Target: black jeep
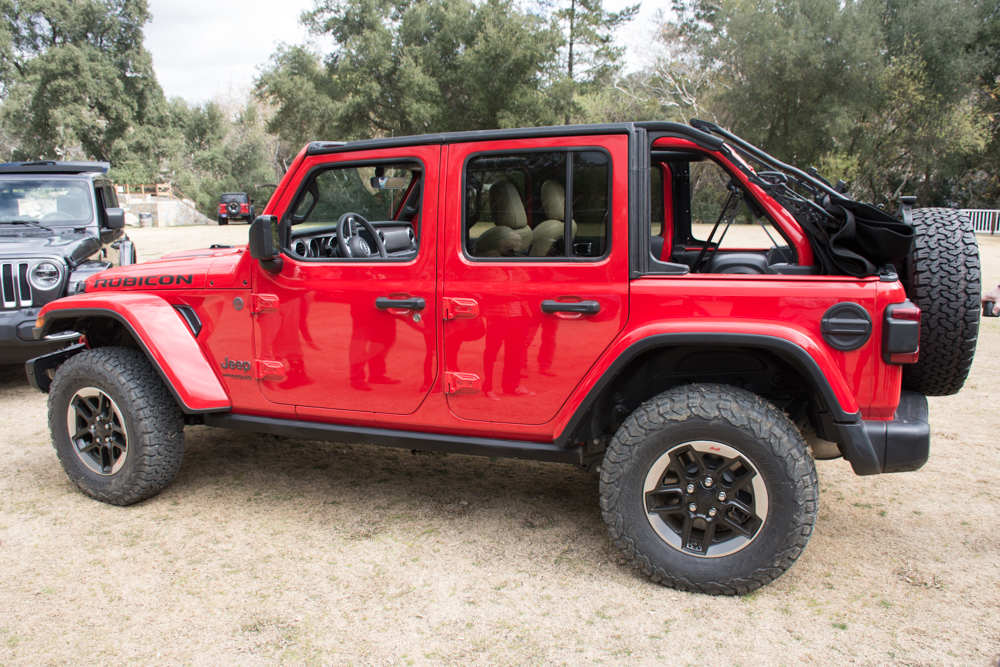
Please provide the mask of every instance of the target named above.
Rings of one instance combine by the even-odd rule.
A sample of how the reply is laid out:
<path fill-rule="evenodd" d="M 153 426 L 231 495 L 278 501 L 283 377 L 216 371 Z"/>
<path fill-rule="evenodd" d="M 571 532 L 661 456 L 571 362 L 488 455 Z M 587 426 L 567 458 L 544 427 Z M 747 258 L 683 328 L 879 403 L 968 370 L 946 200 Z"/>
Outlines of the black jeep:
<path fill-rule="evenodd" d="M 124 233 L 124 211 L 119 207 L 113 182 L 106 176 L 109 166 L 107 162 L 39 162 L 0 163 L 0 326 L 0 364 L 14 364 L 58 349 L 80 336 L 74 332 L 64 332 L 36 342 L 32 332 L 40 307 L 49 302 L 80 290 L 87 277 L 111 267 L 135 262 L 135 249 Z"/>

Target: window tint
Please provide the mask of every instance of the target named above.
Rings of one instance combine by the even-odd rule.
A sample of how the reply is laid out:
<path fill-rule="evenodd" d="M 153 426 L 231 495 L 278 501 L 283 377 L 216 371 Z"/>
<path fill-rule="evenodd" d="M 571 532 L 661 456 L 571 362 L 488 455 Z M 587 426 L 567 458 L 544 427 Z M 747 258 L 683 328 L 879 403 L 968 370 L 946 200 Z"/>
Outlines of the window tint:
<path fill-rule="evenodd" d="M 464 212 L 465 250 L 471 257 L 535 260 L 554 257 L 601 257 L 607 252 L 609 233 L 609 197 L 611 172 L 608 157 L 600 151 L 501 153 L 472 158 L 466 166 L 464 190 L 465 194 Z M 570 211 L 570 244 L 565 243 L 567 207 Z"/>
<path fill-rule="evenodd" d="M 404 166 L 356 166 L 326 170 L 316 175 L 310 185 L 300 198 L 294 210 L 291 221 L 293 225 L 334 225 L 344 213 L 351 212 L 356 213 L 371 222 L 393 220 L 405 196 L 410 193 L 410 185 L 419 172 Z"/>

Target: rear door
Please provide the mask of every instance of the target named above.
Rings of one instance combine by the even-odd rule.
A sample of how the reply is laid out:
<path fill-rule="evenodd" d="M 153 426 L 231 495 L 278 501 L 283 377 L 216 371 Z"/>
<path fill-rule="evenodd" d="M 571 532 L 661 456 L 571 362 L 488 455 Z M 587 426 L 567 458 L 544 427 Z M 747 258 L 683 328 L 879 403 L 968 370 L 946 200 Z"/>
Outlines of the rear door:
<path fill-rule="evenodd" d="M 627 135 L 609 135 L 458 144 L 449 147 L 446 198 L 443 303 L 446 388 L 450 409 L 459 418 L 500 423 L 534 425 L 550 421 L 586 373 L 623 328 L 628 316 L 628 210 Z"/>

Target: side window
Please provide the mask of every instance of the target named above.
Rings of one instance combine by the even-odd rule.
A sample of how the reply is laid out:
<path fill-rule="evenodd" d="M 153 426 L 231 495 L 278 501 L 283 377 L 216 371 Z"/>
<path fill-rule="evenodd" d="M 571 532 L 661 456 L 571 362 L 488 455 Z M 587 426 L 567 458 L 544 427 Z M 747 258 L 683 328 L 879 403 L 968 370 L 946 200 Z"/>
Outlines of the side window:
<path fill-rule="evenodd" d="M 335 168 L 319 172 L 296 207 L 292 217 L 293 224 L 311 226 L 335 224 L 343 213 L 351 212 L 356 213 L 370 221 L 391 221 L 414 177 L 413 170 L 397 167 L 364 167 Z"/>
<path fill-rule="evenodd" d="M 116 193 L 114 187 L 108 186 L 105 189 L 106 196 L 106 200 L 107 207 L 112 208 L 118 208 L 118 203 Z"/>
<path fill-rule="evenodd" d="M 106 225 L 106 213 L 105 209 L 110 206 L 107 202 L 106 197 L 106 189 L 103 187 L 97 187 L 95 191 L 97 203 L 97 215 L 99 223 L 102 227 Z"/>
<path fill-rule="evenodd" d="M 611 175 L 610 160 L 604 152 L 593 150 L 486 154 L 470 159 L 466 166 L 464 181 L 464 249 L 469 257 L 540 261 L 549 258 L 601 258 L 607 253 L 610 236 L 610 201 Z M 571 240 L 566 242 L 567 230 Z"/>
<path fill-rule="evenodd" d="M 355 218 L 350 218 L 343 244 L 338 241 L 338 222 L 345 213 L 353 213 L 369 223 L 391 258 L 401 259 L 414 256 L 418 241 L 422 166 L 418 163 L 335 166 L 314 172 L 292 206 L 288 222 L 291 228 L 288 245 L 293 254 L 307 259 L 328 258 L 378 258 L 377 243 L 369 228 Z"/>

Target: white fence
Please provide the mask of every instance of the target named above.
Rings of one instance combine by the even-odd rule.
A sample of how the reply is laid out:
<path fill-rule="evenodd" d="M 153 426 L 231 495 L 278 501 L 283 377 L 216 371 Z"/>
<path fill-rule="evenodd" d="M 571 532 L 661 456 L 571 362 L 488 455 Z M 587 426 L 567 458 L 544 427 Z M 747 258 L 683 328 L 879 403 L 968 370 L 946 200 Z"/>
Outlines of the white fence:
<path fill-rule="evenodd" d="M 969 216 L 973 224 L 976 233 L 991 234 L 1000 233 L 1000 210 L 964 209 L 961 212 Z"/>

